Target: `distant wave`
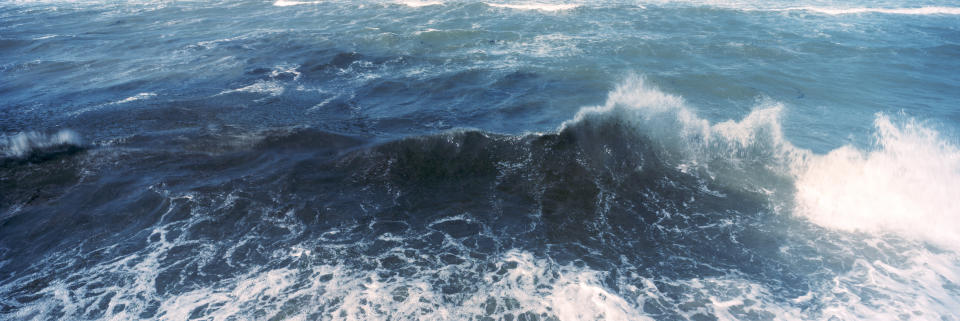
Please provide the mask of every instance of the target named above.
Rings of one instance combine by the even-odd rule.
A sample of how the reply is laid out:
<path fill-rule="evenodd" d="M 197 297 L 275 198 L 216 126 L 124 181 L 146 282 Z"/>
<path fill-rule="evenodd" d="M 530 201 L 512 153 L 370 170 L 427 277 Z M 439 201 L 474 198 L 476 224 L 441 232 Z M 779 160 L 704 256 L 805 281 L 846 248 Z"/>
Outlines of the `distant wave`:
<path fill-rule="evenodd" d="M 747 11 L 786 12 L 809 12 L 830 15 L 879 14 L 912 15 L 960 15 L 960 7 L 940 6 L 910 7 L 857 7 L 798 5 L 778 8 L 755 4 L 750 2 L 730 1 L 651 0 L 637 3 L 638 6 L 651 5 L 681 5 L 704 6 Z M 487 6 L 520 10 L 532 10 L 550 12 L 570 10 L 583 6 L 583 3 L 560 3 L 518 1 L 520 2 L 484 2 Z M 41 0 L 25 1 L 21 0 L 12 2 L 16 5 L 70 3 L 76 5 L 105 3 L 105 1 L 94 1 L 78 2 L 58 0 Z M 394 3 L 416 8 L 447 4 L 447 1 L 427 0 L 395 0 Z M 314 0 L 303 1 L 293 0 L 275 0 L 271 5 L 279 7 L 285 7 L 301 5 L 319 4 L 327 2 Z M 590 3 L 600 7 L 621 4 L 616 2 L 601 3 Z M 155 1 L 149 0 L 142 2 L 151 3 Z"/>
<path fill-rule="evenodd" d="M 317 4 L 322 2 L 320 1 L 298 1 L 282 0 L 278 0 L 273 3 L 274 6 L 282 7 L 299 5 L 312 4 Z"/>
<path fill-rule="evenodd" d="M 485 4 L 491 7 L 512 9 L 517 10 L 531 10 L 553 12 L 573 9 L 582 5 L 578 4 L 556 3 L 525 2 L 507 3 L 497 3 L 485 2 Z M 416 8 L 429 6 L 442 5 L 447 4 L 442 1 L 399 0 L 394 3 Z M 280 7 L 322 3 L 322 1 L 306 1 L 284 0 L 277 0 L 272 5 Z"/>
<path fill-rule="evenodd" d="M 803 7 L 796 7 L 780 9 L 772 9 L 768 11 L 803 11 L 819 13 L 830 15 L 845 15 L 871 13 L 910 15 L 960 15 L 960 7 L 929 7 L 907 8 L 878 8 L 858 7 L 854 8 L 826 7 L 805 6 Z"/>
<path fill-rule="evenodd" d="M 442 5 L 445 3 L 441 1 L 429 1 L 407 0 L 399 0 L 401 1 L 396 1 L 396 3 L 404 5 L 411 7 L 420 7 L 438 5 Z"/>
<path fill-rule="evenodd" d="M 543 3 L 525 2 L 520 3 L 511 3 L 507 4 L 503 3 L 485 3 L 489 6 L 493 7 L 506 8 L 518 10 L 528 10 L 551 11 L 559 11 L 568 10 L 576 8 L 580 6 L 579 4 L 561 4 Z"/>

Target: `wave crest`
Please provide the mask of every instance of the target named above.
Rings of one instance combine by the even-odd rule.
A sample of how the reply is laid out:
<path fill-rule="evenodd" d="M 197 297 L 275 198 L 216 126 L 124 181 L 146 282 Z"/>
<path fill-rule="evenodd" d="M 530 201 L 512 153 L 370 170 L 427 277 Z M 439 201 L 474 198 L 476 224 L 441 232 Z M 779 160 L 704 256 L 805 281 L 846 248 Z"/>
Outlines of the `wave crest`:
<path fill-rule="evenodd" d="M 876 145 L 867 150 L 846 145 L 823 155 L 796 147 L 784 136 L 781 118 L 785 105 L 772 101 L 763 101 L 743 119 L 712 123 L 698 116 L 681 97 L 668 94 L 647 85 L 642 77 L 632 76 L 612 91 L 604 105 L 585 108 L 572 120 L 564 123 L 560 129 L 596 120 L 623 122 L 650 140 L 660 158 L 680 170 L 731 188 L 768 194 L 774 211 L 785 211 L 826 228 L 873 233 L 890 233 L 952 249 L 960 250 L 960 187 L 960 149 L 950 143 L 936 131 L 914 119 L 898 122 L 883 114 L 877 114 L 874 121 Z"/>
<path fill-rule="evenodd" d="M 721 184 L 750 191 L 767 193 L 778 188 L 784 179 L 789 177 L 794 163 L 809 156 L 809 151 L 796 148 L 783 136 L 780 118 L 784 108 L 782 104 L 770 101 L 763 102 L 753 111 L 740 121 L 730 120 L 713 124 L 697 115 L 686 103 L 683 98 L 665 93 L 645 84 L 645 80 L 638 76 L 631 76 L 611 93 L 604 105 L 582 109 L 573 120 L 564 123 L 561 128 L 590 119 L 612 118 L 616 121 L 626 122 L 643 136 L 649 137 L 660 157 L 681 171 L 694 173 L 703 178 L 713 180 Z"/>

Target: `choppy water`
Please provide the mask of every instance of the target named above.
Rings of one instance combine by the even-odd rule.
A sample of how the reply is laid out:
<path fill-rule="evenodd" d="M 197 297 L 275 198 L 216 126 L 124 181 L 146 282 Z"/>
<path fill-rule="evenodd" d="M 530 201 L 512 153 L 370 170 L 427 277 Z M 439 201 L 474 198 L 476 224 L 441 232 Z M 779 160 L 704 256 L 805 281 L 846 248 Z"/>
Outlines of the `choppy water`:
<path fill-rule="evenodd" d="M 150 319 L 173 320 L 730 320 L 809 319 L 960 320 L 960 14 L 956 2 L 698 1 L 593 2 L 283 1 L 10 1 L 0 4 L 0 320 Z"/>

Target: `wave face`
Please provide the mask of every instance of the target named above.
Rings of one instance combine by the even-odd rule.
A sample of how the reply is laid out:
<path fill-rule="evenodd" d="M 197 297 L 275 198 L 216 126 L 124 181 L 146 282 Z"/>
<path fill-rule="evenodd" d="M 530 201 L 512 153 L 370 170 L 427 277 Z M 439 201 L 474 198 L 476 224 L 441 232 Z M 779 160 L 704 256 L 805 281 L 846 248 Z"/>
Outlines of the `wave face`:
<path fill-rule="evenodd" d="M 835 3 L 811 0 L 766 2 L 710 1 L 579 2 L 575 1 L 298 1 L 132 2 L 43 0 L 0 3 L 0 184 L 0 319 L 23 320 L 814 320 L 960 320 L 960 122 L 956 4 L 948 1 Z"/>

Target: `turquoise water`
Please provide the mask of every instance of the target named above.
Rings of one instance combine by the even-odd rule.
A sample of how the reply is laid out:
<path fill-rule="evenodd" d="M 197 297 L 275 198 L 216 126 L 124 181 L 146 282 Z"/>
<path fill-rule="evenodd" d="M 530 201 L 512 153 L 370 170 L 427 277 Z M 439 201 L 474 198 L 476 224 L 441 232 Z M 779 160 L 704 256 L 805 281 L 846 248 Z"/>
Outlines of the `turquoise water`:
<path fill-rule="evenodd" d="M 0 317 L 12 319 L 414 319 L 575 320 L 960 319 L 960 133 L 960 6 L 953 2 L 701 1 L 594 2 L 284 1 L 16 1 L 0 4 Z"/>

